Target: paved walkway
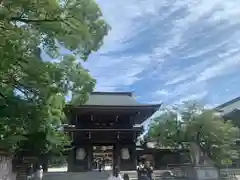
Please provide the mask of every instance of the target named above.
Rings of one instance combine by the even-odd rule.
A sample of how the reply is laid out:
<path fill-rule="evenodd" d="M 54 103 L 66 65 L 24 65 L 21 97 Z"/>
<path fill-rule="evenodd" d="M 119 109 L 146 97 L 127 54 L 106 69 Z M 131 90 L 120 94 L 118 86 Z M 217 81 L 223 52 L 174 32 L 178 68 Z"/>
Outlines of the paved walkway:
<path fill-rule="evenodd" d="M 48 168 L 48 172 L 67 172 L 67 166 L 63 166 L 65 167 L 52 168 Z M 234 169 L 233 171 L 234 171 L 236 175 L 237 173 L 236 177 L 237 175 L 238 180 L 240 180 L 240 169 Z M 158 173 L 162 170 L 157 170 L 157 174 Z"/>

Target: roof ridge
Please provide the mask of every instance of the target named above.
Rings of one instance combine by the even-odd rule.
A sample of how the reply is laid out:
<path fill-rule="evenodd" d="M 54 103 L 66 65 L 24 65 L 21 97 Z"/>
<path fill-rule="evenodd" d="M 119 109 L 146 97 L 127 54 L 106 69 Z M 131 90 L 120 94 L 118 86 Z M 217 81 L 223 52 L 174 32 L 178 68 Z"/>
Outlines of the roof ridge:
<path fill-rule="evenodd" d="M 220 109 L 232 104 L 238 101 L 240 101 L 240 96 L 238 97 L 237 97 L 220 105 L 215 108 L 216 109 Z"/>

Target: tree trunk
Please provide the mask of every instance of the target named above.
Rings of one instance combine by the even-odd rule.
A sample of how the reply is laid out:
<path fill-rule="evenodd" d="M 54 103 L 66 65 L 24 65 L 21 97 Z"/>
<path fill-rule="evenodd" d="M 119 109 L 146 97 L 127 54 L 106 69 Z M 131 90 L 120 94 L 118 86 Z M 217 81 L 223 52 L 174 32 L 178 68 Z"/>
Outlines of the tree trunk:
<path fill-rule="evenodd" d="M 12 157 L 2 154 L 0 154 L 0 180 L 16 180 L 16 173 L 15 175 L 12 171 Z"/>
<path fill-rule="evenodd" d="M 213 166 L 214 164 L 214 162 L 213 161 L 205 151 L 204 153 L 200 146 L 196 143 L 195 142 L 191 142 L 189 146 L 191 155 L 191 159 L 192 159 L 194 165 L 204 164 L 205 165 L 209 165 Z"/>
<path fill-rule="evenodd" d="M 196 143 L 192 142 L 191 142 L 189 146 L 191 157 L 192 163 L 195 165 L 199 165 L 201 154 L 200 148 L 199 147 Z"/>

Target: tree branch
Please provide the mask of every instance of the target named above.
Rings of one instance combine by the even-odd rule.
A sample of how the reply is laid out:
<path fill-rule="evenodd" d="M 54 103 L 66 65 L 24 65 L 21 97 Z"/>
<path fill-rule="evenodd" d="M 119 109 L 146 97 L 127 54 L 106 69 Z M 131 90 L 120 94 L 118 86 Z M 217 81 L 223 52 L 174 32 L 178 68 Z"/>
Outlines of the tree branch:
<path fill-rule="evenodd" d="M 7 99 L 7 97 L 1 92 L 0 91 L 0 96 L 4 98 L 6 101 Z"/>
<path fill-rule="evenodd" d="M 28 92 L 33 94 L 35 95 L 39 95 L 38 91 L 32 88 L 27 86 L 24 84 L 23 84 L 14 78 L 15 77 L 10 76 L 12 77 L 8 76 L 11 77 L 7 80 L 5 81 L 3 80 L 0 82 L 8 85 L 10 85 L 14 88 L 18 90 L 26 96 L 26 98 L 28 98 L 27 91 Z M 21 86 L 24 89 L 26 89 L 27 93 L 20 88 Z M 32 98 L 28 100 L 34 101 L 32 99 Z M 19 88 L 18 86 L 20 86 Z"/>
<path fill-rule="evenodd" d="M 29 19 L 17 17 L 13 17 L 9 19 L 12 21 L 18 21 L 26 23 L 36 23 L 51 22 L 59 22 L 63 20 L 59 18 L 49 19 Z"/>
<path fill-rule="evenodd" d="M 19 17 L 22 18 L 25 12 L 24 10 Z"/>

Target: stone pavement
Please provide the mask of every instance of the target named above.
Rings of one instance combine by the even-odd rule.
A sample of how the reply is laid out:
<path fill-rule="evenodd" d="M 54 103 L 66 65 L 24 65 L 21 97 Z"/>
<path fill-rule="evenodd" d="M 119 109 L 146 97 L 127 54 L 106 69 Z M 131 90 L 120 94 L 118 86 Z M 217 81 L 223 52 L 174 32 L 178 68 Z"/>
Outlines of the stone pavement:
<path fill-rule="evenodd" d="M 70 173 L 65 171 L 67 171 L 67 167 L 62 167 L 60 168 L 49 168 L 48 170 L 49 172 L 44 174 L 44 180 L 78 180 L 82 179 L 93 180 L 106 180 L 111 171 L 106 171 L 100 172 L 94 171 L 82 173 Z M 128 173 L 130 177 L 131 180 L 137 180 L 137 175 L 136 171 L 124 171 L 120 174 Z M 156 180 L 161 179 L 161 174 L 166 170 L 157 170 L 154 173 L 155 178 L 156 176 Z M 235 172 L 233 173 L 236 174 L 237 179 L 240 180 L 240 169 L 229 169 L 228 171 Z M 227 170 L 221 170 L 223 171 L 227 171 Z"/>
<path fill-rule="evenodd" d="M 75 172 L 77 173 L 69 172 L 53 172 L 45 173 L 44 175 L 43 180 L 107 180 L 109 175 L 108 174 L 107 172 L 103 172 L 91 171 L 89 172 Z"/>

